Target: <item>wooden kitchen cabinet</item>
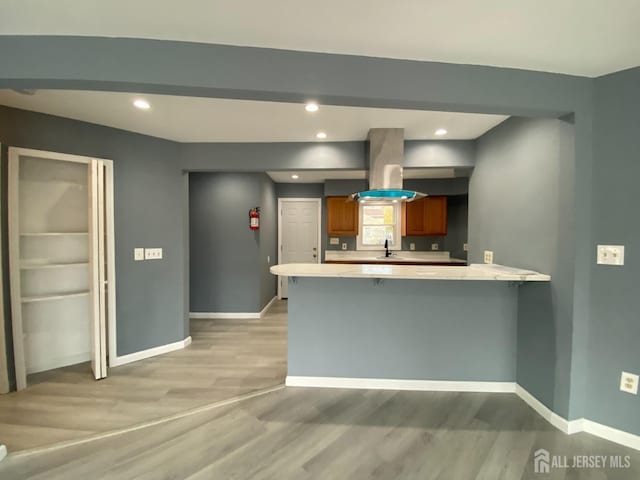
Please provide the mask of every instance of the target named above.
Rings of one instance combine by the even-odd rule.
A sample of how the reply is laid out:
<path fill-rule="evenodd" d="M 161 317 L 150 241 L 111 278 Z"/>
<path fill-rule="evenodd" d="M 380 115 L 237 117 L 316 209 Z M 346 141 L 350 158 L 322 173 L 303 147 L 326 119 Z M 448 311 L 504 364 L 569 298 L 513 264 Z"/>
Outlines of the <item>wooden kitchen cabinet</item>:
<path fill-rule="evenodd" d="M 447 196 L 428 196 L 405 204 L 403 219 L 404 220 L 403 231 L 403 235 L 410 236 L 442 236 L 447 234 Z"/>
<path fill-rule="evenodd" d="M 348 196 L 326 196 L 327 212 L 327 235 L 358 236 L 358 203 L 354 201 Z"/>

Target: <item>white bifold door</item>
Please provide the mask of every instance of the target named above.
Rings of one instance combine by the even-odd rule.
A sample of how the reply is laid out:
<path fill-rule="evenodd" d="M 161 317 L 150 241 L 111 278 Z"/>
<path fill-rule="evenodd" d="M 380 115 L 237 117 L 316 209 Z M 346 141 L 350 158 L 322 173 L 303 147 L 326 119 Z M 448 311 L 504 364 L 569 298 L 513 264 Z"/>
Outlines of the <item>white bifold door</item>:
<path fill-rule="evenodd" d="M 320 229 L 321 203 L 320 199 L 308 199 L 280 198 L 279 203 L 279 263 L 320 263 Z M 278 279 L 278 298 L 288 298 L 288 277 L 281 275 Z"/>
<path fill-rule="evenodd" d="M 111 161 L 72 155 L 18 148 L 9 148 L 9 244 L 11 303 L 16 380 L 18 389 L 26 388 L 29 374 L 90 361 L 94 379 L 107 377 L 107 327 L 115 327 L 115 301 L 113 245 L 113 166 Z"/>

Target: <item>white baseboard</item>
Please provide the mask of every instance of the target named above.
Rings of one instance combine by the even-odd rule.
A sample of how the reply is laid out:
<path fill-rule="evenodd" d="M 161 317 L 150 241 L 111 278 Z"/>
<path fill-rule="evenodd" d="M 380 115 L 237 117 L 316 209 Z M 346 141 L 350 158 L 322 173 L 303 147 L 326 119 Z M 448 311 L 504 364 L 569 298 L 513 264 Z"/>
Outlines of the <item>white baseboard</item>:
<path fill-rule="evenodd" d="M 640 450 L 640 436 L 600 424 L 584 418 L 569 421 L 554 412 L 537 399 L 521 386 L 514 382 L 451 381 L 410 380 L 334 377 L 294 376 L 286 376 L 285 385 L 289 387 L 309 387 L 355 389 L 409 390 L 418 391 L 480 392 L 499 393 L 514 393 L 530 406 L 541 416 L 553 426 L 566 434 L 584 432 L 636 450 Z"/>
<path fill-rule="evenodd" d="M 7 450 L 5 445 L 0 444 L 0 461 L 2 461 L 7 455 Z"/>
<path fill-rule="evenodd" d="M 580 420 L 569 421 L 554 412 L 546 406 L 522 387 L 517 384 L 515 393 L 541 416 L 555 427 L 565 433 L 568 434 L 576 433 L 581 430 Z"/>
<path fill-rule="evenodd" d="M 593 435 L 636 450 L 640 451 L 640 436 L 636 435 L 598 423 L 587 419 L 582 419 L 583 431 Z"/>
<path fill-rule="evenodd" d="M 426 391 L 475 392 L 515 393 L 515 382 L 486 382 L 464 381 L 442 381 L 420 380 L 388 379 L 356 378 L 330 377 L 286 376 L 285 386 L 333 388 L 364 389 L 403 390 Z"/>
<path fill-rule="evenodd" d="M 271 306 L 279 298 L 275 295 L 260 312 L 190 312 L 189 317 L 193 319 L 258 319 L 263 317 Z"/>
<path fill-rule="evenodd" d="M 604 425 L 585 418 L 582 418 L 570 421 L 553 412 L 522 387 L 517 384 L 515 393 L 539 414 L 557 428 L 567 434 L 572 434 L 585 432 L 593 435 L 636 450 L 640 450 L 640 436 Z"/>
<path fill-rule="evenodd" d="M 189 336 L 183 340 L 169 344 L 156 347 L 130 354 L 116 357 L 115 359 L 109 359 L 109 367 L 114 367 L 119 366 L 144 359 L 181 349 L 182 349 L 191 344 L 192 338 Z"/>

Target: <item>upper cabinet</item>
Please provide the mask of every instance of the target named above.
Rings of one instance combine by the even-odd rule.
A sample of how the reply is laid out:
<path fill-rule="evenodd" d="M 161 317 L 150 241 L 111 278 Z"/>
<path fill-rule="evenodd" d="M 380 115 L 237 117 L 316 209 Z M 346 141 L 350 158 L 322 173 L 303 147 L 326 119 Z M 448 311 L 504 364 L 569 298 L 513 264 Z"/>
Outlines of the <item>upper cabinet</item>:
<path fill-rule="evenodd" d="M 405 204 L 404 213 L 403 235 L 410 236 L 442 236 L 447 234 L 447 196 L 428 196 Z"/>
<path fill-rule="evenodd" d="M 327 210 L 327 233 L 331 235 L 354 236 L 358 236 L 358 203 L 354 201 L 348 196 L 326 196 Z"/>

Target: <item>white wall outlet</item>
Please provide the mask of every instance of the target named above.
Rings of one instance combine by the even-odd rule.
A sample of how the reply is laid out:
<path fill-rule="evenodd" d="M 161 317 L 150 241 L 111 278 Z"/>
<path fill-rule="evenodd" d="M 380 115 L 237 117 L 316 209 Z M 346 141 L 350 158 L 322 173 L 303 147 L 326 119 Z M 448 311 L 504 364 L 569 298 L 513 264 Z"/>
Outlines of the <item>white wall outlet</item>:
<path fill-rule="evenodd" d="M 163 255 L 162 248 L 145 248 L 144 250 L 145 256 L 145 260 L 163 259 Z"/>
<path fill-rule="evenodd" d="M 145 255 L 144 248 L 134 248 L 134 261 L 141 261 L 145 259 Z"/>
<path fill-rule="evenodd" d="M 439 244 L 437 243 L 432 243 L 431 248 L 432 251 L 436 251 L 439 250 Z"/>
<path fill-rule="evenodd" d="M 620 245 L 597 245 L 597 264 L 608 265 L 613 265 L 620 266 L 624 265 L 624 246 Z"/>
<path fill-rule="evenodd" d="M 623 371 L 621 375 L 620 390 L 632 394 L 637 395 L 638 389 L 639 376 L 634 374 Z"/>
<path fill-rule="evenodd" d="M 415 243 L 411 242 L 413 243 L 410 243 L 409 248 L 411 251 L 415 251 L 416 247 L 415 248 Z"/>
<path fill-rule="evenodd" d="M 469 250 L 468 245 L 468 243 L 463 243 L 463 251 L 467 252 Z"/>
<path fill-rule="evenodd" d="M 485 250 L 484 253 L 484 263 L 487 264 L 493 264 L 493 251 L 489 251 Z"/>
<path fill-rule="evenodd" d="M 347 250 L 347 243 L 342 243 L 341 247 L 343 251 L 344 250 Z"/>
<path fill-rule="evenodd" d="M 270 264 L 270 256 L 267 256 L 267 263 Z"/>
<path fill-rule="evenodd" d="M 340 243 L 340 239 L 337 237 L 330 237 L 330 245 L 339 245 Z"/>

